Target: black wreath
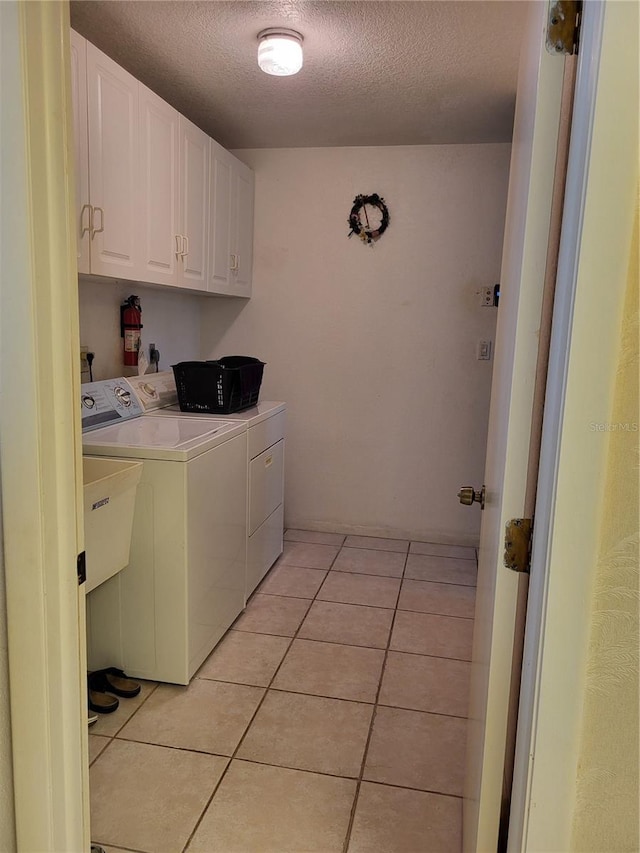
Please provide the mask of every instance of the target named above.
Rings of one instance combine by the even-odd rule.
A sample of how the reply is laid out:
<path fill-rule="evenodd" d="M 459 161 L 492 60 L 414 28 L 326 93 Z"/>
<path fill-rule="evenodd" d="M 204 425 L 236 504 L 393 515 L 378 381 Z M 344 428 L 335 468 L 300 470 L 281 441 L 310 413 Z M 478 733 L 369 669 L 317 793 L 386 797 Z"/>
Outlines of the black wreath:
<path fill-rule="evenodd" d="M 388 209 L 383 198 L 376 193 L 367 196 L 363 195 L 359 195 L 354 199 L 353 206 L 350 213 L 348 222 L 351 230 L 348 236 L 358 235 L 366 243 L 371 244 L 378 239 L 385 231 L 389 224 L 390 218 Z M 370 230 L 367 223 L 365 226 L 360 219 L 360 211 L 367 205 L 377 207 L 380 211 L 382 216 L 380 224 L 376 230 Z"/>

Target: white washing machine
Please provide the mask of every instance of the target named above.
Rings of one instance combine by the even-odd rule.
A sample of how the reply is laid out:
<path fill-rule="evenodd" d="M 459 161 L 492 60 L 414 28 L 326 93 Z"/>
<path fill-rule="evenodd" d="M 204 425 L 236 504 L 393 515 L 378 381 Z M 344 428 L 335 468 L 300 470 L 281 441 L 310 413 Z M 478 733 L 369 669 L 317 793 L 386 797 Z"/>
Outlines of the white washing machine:
<path fill-rule="evenodd" d="M 128 378 L 142 409 L 152 416 L 179 418 L 210 419 L 216 422 L 227 421 L 245 423 L 248 430 L 246 473 L 248 501 L 247 506 L 247 551 L 246 600 L 250 596 L 260 581 L 282 552 L 284 521 L 284 468 L 286 405 L 282 402 L 265 401 L 238 413 L 217 415 L 181 412 L 177 400 L 177 395 L 173 371 Z"/>
<path fill-rule="evenodd" d="M 136 498 L 129 566 L 88 595 L 88 652 L 90 669 L 116 665 L 139 678 L 186 684 L 244 607 L 246 584 L 247 427 L 242 421 L 158 417 L 144 414 L 125 379 L 82 385 L 83 443 L 84 455 L 141 460 L 144 464 Z"/>

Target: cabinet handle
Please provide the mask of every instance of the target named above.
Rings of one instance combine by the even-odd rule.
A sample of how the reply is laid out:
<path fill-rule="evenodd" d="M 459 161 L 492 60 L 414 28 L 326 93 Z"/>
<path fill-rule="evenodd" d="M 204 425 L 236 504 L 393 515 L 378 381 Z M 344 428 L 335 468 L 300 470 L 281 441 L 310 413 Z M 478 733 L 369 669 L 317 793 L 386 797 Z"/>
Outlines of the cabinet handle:
<path fill-rule="evenodd" d="M 238 255 L 236 254 L 231 254 L 231 261 L 230 270 L 234 272 L 238 271 Z"/>
<path fill-rule="evenodd" d="M 181 252 L 182 244 L 182 239 L 181 235 L 175 235 L 176 246 L 175 253 L 177 258 L 180 258 L 182 255 L 182 250 Z"/>
<path fill-rule="evenodd" d="M 92 210 L 91 223 L 91 239 L 94 239 L 95 234 L 104 232 L 104 212 L 102 208 L 96 205 Z M 93 215 L 96 211 L 100 211 L 100 227 L 96 229 L 93 225 Z"/>
<path fill-rule="evenodd" d="M 80 216 L 81 236 L 88 232 L 90 233 L 92 229 L 92 206 L 89 204 L 84 204 L 81 209 Z M 87 225 L 84 225 L 84 216 L 86 210 L 88 214 Z"/>
<path fill-rule="evenodd" d="M 183 257 L 189 254 L 189 239 L 186 235 L 182 237 L 183 245 L 183 249 L 181 253 Z"/>

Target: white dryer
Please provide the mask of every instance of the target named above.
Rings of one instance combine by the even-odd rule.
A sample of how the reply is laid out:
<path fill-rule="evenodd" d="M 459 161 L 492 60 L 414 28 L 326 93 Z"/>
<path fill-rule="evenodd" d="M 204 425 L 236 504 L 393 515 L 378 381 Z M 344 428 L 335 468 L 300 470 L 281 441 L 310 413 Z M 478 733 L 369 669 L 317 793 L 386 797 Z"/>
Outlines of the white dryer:
<path fill-rule="evenodd" d="M 143 469 L 136 499 L 129 567 L 88 595 L 88 652 L 90 669 L 117 664 L 134 677 L 186 684 L 242 610 L 245 602 L 246 575 L 247 429 L 243 421 L 145 416 L 134 397 L 128 400 L 122 389 L 130 390 L 125 380 L 110 380 L 106 393 L 103 382 L 83 386 L 83 420 L 88 431 L 82 436 L 85 455 L 143 460 Z M 110 400 L 116 401 L 109 413 Z"/>
<path fill-rule="evenodd" d="M 248 430 L 246 473 L 248 499 L 247 506 L 247 554 L 246 595 L 247 599 L 283 550 L 284 508 L 284 469 L 286 406 L 283 402 L 261 401 L 256 406 L 237 413 L 220 415 L 182 412 L 179 407 L 173 371 L 166 371 L 128 379 L 142 408 L 150 415 L 160 417 L 210 419 L 216 422 L 229 421 L 245 423 Z"/>

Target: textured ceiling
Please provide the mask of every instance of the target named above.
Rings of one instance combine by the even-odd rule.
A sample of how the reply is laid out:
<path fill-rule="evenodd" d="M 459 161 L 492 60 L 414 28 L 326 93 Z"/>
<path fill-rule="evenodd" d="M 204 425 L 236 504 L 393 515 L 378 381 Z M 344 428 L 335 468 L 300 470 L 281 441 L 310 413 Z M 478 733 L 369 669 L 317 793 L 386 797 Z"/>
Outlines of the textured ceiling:
<path fill-rule="evenodd" d="M 75 0 L 70 4 L 73 27 L 227 148 L 509 142 L 512 128 L 520 38 L 528 3 L 446 0 L 341 0 L 280 0 L 182 0 Z M 257 33 L 263 28 L 280 25 L 296 29 L 304 35 L 304 69 L 295 77 L 277 78 L 263 74 L 256 65 Z"/>

